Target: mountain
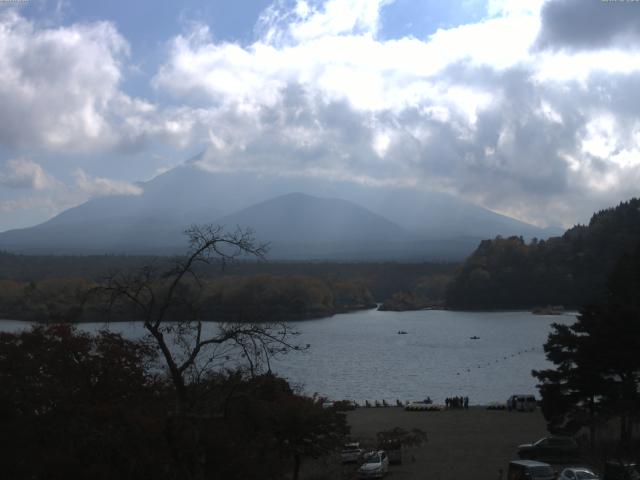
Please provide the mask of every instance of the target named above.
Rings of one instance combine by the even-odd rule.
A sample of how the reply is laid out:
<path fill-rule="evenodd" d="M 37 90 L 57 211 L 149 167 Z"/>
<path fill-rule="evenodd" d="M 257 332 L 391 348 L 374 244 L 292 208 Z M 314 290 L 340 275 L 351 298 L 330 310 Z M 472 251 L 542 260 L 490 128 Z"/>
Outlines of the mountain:
<path fill-rule="evenodd" d="M 335 243 L 370 242 L 373 238 L 383 242 L 409 239 L 410 235 L 400 227 L 387 219 L 353 203 L 345 200 L 328 198 L 319 198 L 299 193 L 291 193 L 274 198 L 249 207 L 219 219 L 218 223 L 229 226 L 236 225 L 250 225 L 257 237 L 270 242 L 289 242 L 312 243 L 320 241 L 324 243 Z"/>
<path fill-rule="evenodd" d="M 207 172 L 190 161 L 147 182 L 139 183 L 144 192 L 138 196 L 117 196 L 96 198 L 68 210 L 37 226 L 0 233 L 0 249 L 26 253 L 173 253 L 184 251 L 185 241 L 182 231 L 191 223 L 220 223 L 232 228 L 237 225 L 255 229 L 259 239 L 272 241 L 272 258 L 395 259 L 461 259 L 471 252 L 482 238 L 513 235 L 548 237 L 545 230 L 493 212 L 442 193 L 395 187 L 375 187 L 349 182 L 307 177 L 264 175 L 242 172 Z"/>

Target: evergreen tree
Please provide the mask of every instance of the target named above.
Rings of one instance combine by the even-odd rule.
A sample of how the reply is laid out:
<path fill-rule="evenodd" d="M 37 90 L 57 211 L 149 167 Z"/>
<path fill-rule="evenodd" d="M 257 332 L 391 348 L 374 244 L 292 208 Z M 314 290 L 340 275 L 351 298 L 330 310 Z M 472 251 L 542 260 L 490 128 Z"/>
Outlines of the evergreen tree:
<path fill-rule="evenodd" d="M 548 359 L 555 365 L 554 369 L 534 371 L 533 375 L 541 381 L 540 389 L 543 399 L 543 411 L 551 428 L 589 426 L 593 446 L 597 422 L 613 418 L 620 418 L 620 442 L 622 446 L 628 445 L 631 439 L 631 428 L 640 411 L 640 297 L 640 246 L 634 254 L 622 257 L 614 269 L 609 279 L 606 300 L 602 305 L 590 305 L 581 309 L 576 322 L 571 326 L 554 324 L 554 329 L 544 347 Z"/>

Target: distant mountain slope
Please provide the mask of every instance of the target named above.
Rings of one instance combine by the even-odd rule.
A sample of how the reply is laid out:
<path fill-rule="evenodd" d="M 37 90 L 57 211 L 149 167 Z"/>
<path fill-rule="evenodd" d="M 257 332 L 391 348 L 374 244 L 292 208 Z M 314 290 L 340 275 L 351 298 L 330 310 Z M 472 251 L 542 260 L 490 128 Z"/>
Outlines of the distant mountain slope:
<path fill-rule="evenodd" d="M 484 240 L 463 265 L 448 290 L 447 301 L 449 306 L 460 308 L 528 308 L 550 304 L 577 307 L 598 301 L 604 293 L 606 278 L 615 264 L 622 255 L 629 254 L 640 244 L 640 199 L 635 198 L 616 207 L 597 212 L 593 215 L 588 226 L 579 225 L 567 230 L 563 236 L 527 244 L 517 237 Z"/>
<path fill-rule="evenodd" d="M 256 237 L 270 242 L 305 243 L 350 243 L 355 242 L 368 243 L 373 242 L 406 241 L 410 239 L 410 235 L 400 227 L 387 219 L 349 201 L 331 198 L 319 198 L 299 193 L 291 193 L 268 200 L 241 210 L 233 214 L 218 219 L 217 223 L 231 227 L 237 225 L 249 225 L 256 232 Z"/>
<path fill-rule="evenodd" d="M 184 251 L 185 239 L 181 232 L 191 223 L 222 223 L 252 228 L 280 243 L 272 252 L 280 258 L 351 258 L 356 243 L 361 242 L 356 251 L 370 259 L 462 259 L 473 250 L 479 239 L 500 235 L 549 236 L 546 231 L 460 200 L 445 194 L 409 189 L 369 186 L 348 182 L 306 177 L 257 175 L 245 172 L 207 172 L 190 162 L 140 184 L 142 195 L 95 198 L 34 227 L 0 233 L 0 249 L 28 253 L 173 253 Z M 286 196 L 293 191 L 332 202 L 320 202 L 314 207 L 308 202 Z M 356 232 L 368 232 L 369 227 L 378 233 L 359 237 Z M 304 250 L 307 240 L 315 244 L 313 252 Z M 294 245 L 285 245 L 285 239 L 298 237 Z M 333 211 L 333 219 L 322 211 Z M 310 216 L 322 221 L 311 222 Z M 276 237 L 281 231 L 286 238 Z M 349 220 L 348 212 L 355 216 Z"/>
<path fill-rule="evenodd" d="M 218 219 L 216 223 L 223 225 L 230 231 L 238 226 L 250 226 L 258 240 L 270 243 L 268 257 L 274 259 L 350 259 L 355 260 L 393 258 L 398 259 L 405 256 L 410 241 L 414 240 L 410 234 L 389 220 L 349 201 L 332 198 L 320 198 L 300 193 L 290 193 L 259 203 Z"/>

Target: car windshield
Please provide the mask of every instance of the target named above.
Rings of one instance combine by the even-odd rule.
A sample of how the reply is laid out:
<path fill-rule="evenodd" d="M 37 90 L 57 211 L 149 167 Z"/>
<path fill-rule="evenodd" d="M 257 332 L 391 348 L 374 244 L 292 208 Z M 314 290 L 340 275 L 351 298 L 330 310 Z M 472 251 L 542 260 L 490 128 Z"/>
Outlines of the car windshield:
<path fill-rule="evenodd" d="M 582 480 L 588 480 L 597 479 L 597 476 L 591 472 L 587 471 L 577 471 L 576 474 L 577 479 Z"/>
<path fill-rule="evenodd" d="M 539 446 L 544 445 L 547 443 L 547 439 L 546 438 L 542 438 L 534 443 L 535 446 Z"/>
<path fill-rule="evenodd" d="M 380 463 L 380 456 L 376 453 L 366 455 L 364 463 Z"/>

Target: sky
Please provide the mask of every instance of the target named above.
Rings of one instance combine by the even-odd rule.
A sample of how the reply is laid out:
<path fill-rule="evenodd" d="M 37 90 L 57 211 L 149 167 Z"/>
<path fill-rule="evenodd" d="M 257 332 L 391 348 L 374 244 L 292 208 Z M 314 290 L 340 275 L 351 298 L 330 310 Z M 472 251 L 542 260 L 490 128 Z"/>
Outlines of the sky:
<path fill-rule="evenodd" d="M 586 223 L 592 212 L 638 195 L 640 183 L 640 1 L 572 0 L 462 0 L 457 2 L 397 0 L 270 0 L 160 2 L 153 0 L 95 2 L 39 0 L 0 0 L 0 231 L 37 224 L 94 196 L 142 194 L 144 182 L 200 153 L 200 169 L 320 177 L 361 183 L 443 191 L 490 209 L 541 226 Z"/>

